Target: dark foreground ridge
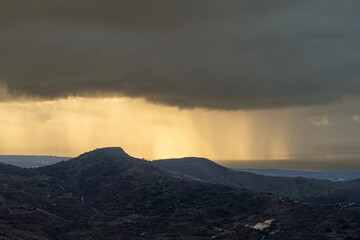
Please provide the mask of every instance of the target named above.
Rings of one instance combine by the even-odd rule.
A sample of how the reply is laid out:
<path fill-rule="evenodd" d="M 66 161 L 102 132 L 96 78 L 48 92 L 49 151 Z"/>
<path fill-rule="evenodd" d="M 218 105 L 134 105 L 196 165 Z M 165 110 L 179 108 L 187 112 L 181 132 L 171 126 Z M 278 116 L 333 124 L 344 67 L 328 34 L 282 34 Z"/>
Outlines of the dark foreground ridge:
<path fill-rule="evenodd" d="M 235 182 L 229 181 L 231 171 L 205 159 L 186 159 L 151 162 L 131 157 L 120 148 L 105 148 L 83 154 L 76 158 L 49 166 L 36 169 L 25 169 L 12 167 L 10 172 L 0 171 L 0 183 L 2 187 L 0 194 L 0 239 L 347 239 L 355 239 L 360 237 L 360 209 L 356 205 L 348 204 L 326 205 L 295 200 L 285 197 L 243 189 L 244 184 L 239 179 Z"/>

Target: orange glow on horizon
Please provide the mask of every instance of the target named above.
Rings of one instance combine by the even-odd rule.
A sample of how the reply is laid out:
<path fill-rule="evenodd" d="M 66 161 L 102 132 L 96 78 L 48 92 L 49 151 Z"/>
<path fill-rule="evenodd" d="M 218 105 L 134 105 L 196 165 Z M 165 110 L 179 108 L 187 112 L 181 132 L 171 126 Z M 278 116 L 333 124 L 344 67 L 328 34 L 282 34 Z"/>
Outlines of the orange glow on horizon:
<path fill-rule="evenodd" d="M 177 108 L 147 103 L 145 100 L 125 98 L 71 98 L 52 101 L 9 102 L 0 104 L 0 154 L 75 156 L 95 148 L 111 146 L 120 146 L 131 155 L 139 158 L 154 159 L 194 156 L 225 160 L 257 159 L 261 155 L 265 155 L 270 159 L 277 159 L 288 158 L 288 143 L 285 123 L 280 121 L 281 117 L 272 119 L 273 125 L 264 124 L 264 112 L 252 112 L 236 111 L 232 112 L 212 111 L 198 109 L 190 110 L 182 110 Z M 283 125 L 277 129 L 274 124 Z"/>

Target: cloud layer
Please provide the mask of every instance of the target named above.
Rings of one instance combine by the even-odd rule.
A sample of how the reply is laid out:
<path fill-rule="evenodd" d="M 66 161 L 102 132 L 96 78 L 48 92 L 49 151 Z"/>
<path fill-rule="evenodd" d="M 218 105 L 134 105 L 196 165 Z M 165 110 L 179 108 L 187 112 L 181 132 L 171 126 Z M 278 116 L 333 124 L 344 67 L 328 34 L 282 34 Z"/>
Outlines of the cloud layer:
<path fill-rule="evenodd" d="M 313 117 L 308 119 L 310 124 L 318 127 L 327 126 L 331 125 L 330 124 L 330 122 L 327 116 L 316 116 L 318 117 Z"/>
<path fill-rule="evenodd" d="M 206 0 L 193 1 L 187 0 L 176 1 L 160 0 L 153 1 L 139 0 L 118 1 L 72 0 L 55 1 L 37 0 L 5 0 L 0 2 L 0 86 L 6 86 L 10 95 L 52 99 L 73 96 L 123 96 L 144 98 L 148 101 L 185 108 L 202 108 L 227 110 L 273 108 L 292 106 L 327 104 L 349 95 L 358 95 L 360 91 L 359 71 L 360 55 L 360 36 L 359 17 L 360 4 L 357 0 L 342 2 L 335 0 L 303 1 L 242 1 L 228 0 L 224 1 Z"/>

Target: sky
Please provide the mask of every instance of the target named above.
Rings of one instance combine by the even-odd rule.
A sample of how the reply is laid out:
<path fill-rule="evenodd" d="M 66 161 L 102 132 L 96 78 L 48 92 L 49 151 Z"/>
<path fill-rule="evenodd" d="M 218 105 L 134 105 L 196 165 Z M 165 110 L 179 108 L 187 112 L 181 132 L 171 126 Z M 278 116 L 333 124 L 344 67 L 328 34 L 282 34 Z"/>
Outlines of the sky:
<path fill-rule="evenodd" d="M 201 156 L 216 160 L 297 159 L 360 159 L 360 44 L 358 40 L 360 36 L 360 2 L 353 0 L 346 1 L 330 0 L 304 1 L 286 0 L 222 0 L 153 0 L 66 0 L 58 1 L 36 0 L 1 0 L 0 5 L 0 154 L 29 154 L 74 156 L 97 147 L 120 146 L 133 156 L 150 159 L 190 156 Z"/>

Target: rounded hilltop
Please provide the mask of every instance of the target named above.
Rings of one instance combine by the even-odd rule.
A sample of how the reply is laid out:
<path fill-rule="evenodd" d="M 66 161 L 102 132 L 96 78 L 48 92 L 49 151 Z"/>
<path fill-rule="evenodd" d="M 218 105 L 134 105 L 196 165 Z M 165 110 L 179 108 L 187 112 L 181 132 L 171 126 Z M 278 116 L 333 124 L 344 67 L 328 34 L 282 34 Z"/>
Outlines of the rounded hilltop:
<path fill-rule="evenodd" d="M 84 153 L 79 156 L 74 158 L 67 161 L 59 162 L 59 163 L 41 168 L 41 171 L 54 175 L 59 176 L 64 176 L 68 175 L 77 176 L 93 176 L 101 174 L 108 175 L 115 175 L 123 171 L 131 168 L 135 168 L 142 164 L 146 163 L 146 161 L 132 157 L 125 152 L 121 147 L 107 147 L 93 150 L 89 152 Z"/>
<path fill-rule="evenodd" d="M 126 158 L 133 158 L 128 154 L 120 147 L 105 147 L 103 148 L 97 148 L 89 152 L 84 153 L 79 156 L 80 157 L 98 156 L 100 155 L 104 157 L 105 156 L 117 157 Z"/>

